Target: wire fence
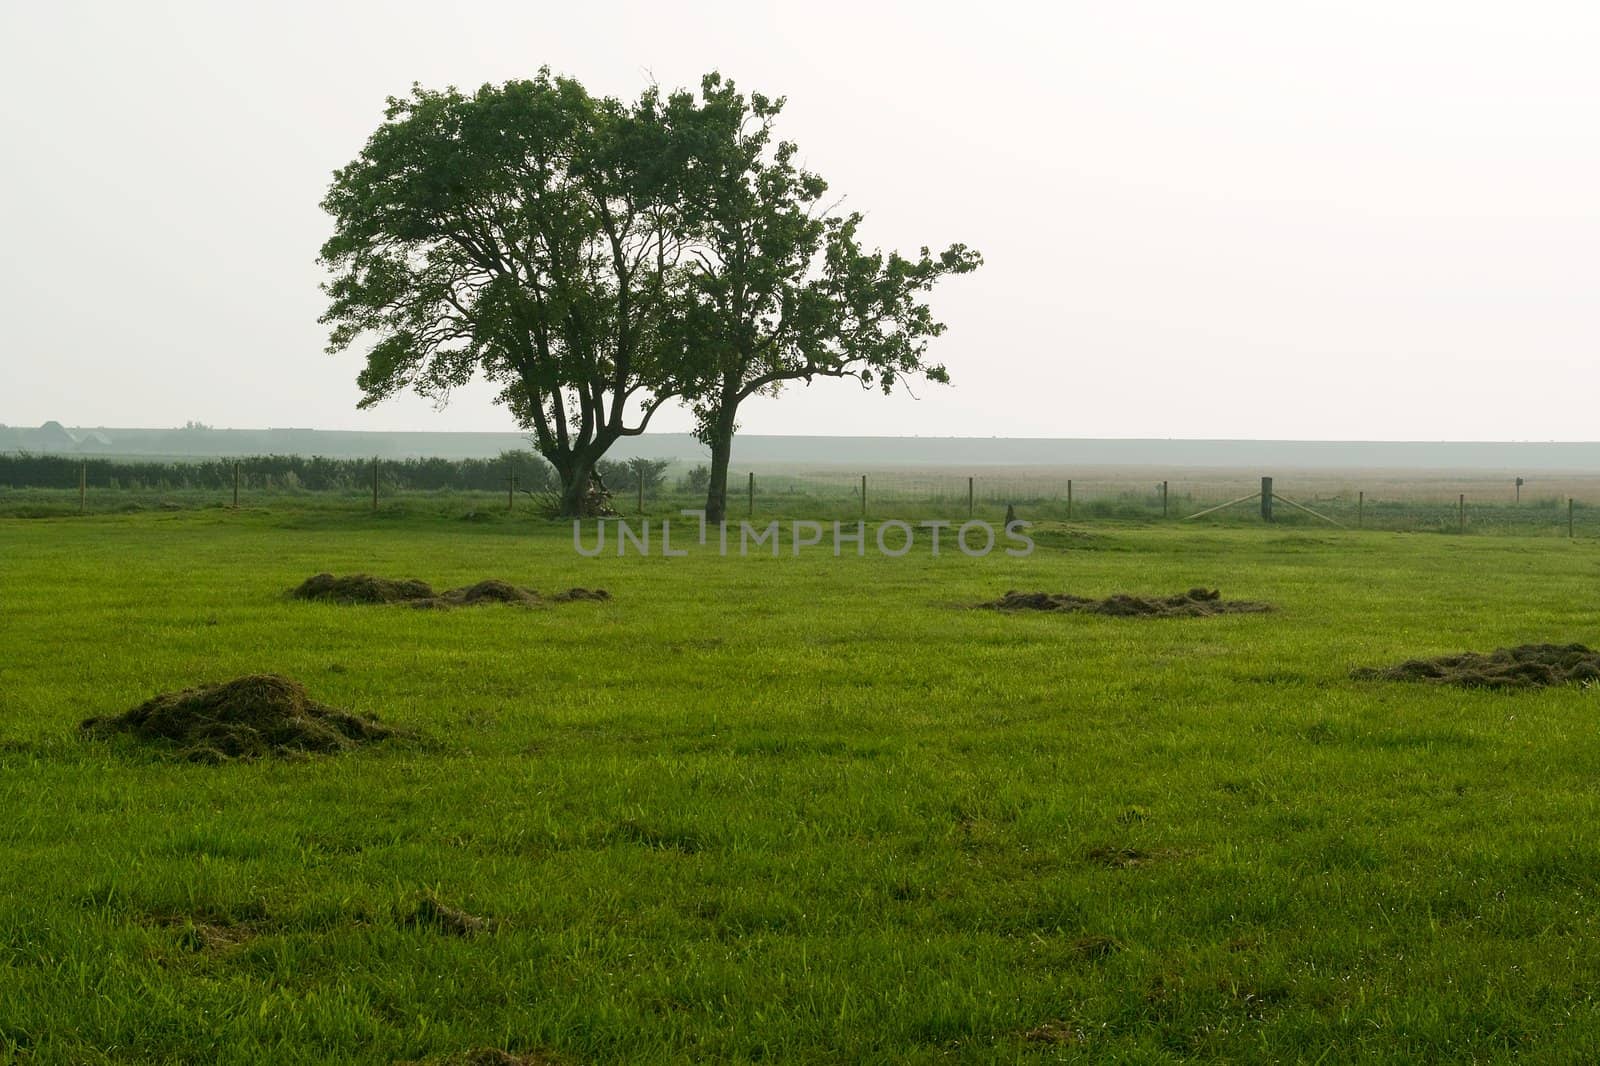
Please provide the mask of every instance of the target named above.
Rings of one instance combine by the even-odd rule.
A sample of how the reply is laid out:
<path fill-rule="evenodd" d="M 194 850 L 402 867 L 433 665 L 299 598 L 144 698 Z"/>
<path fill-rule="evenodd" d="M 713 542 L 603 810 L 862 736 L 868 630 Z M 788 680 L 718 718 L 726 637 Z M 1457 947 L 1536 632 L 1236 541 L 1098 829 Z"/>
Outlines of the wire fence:
<path fill-rule="evenodd" d="M 1261 478 L 1233 471 L 1165 478 L 1104 471 L 1080 478 L 1036 471 L 970 474 L 876 471 L 865 474 L 816 470 L 807 472 L 765 472 L 752 476 L 755 492 L 730 500 L 730 515 L 742 501 L 746 510 L 814 510 L 886 518 L 931 511 L 950 516 L 985 517 L 1008 509 L 1027 520 L 1090 521 L 1192 521 L 1210 525 L 1265 521 L 1260 505 Z M 1354 473 L 1303 472 L 1272 478 L 1270 518 L 1275 524 L 1447 532 L 1575 532 L 1600 518 L 1600 475 L 1562 475 L 1533 479 L 1484 474 L 1369 471 Z"/>

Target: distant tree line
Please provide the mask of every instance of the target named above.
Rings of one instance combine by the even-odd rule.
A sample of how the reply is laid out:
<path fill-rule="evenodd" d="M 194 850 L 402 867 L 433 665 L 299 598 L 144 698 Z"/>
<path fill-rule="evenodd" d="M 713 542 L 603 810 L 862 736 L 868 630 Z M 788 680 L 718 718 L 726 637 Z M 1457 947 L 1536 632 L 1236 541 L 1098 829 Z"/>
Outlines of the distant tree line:
<path fill-rule="evenodd" d="M 164 461 L 88 458 L 20 453 L 0 453 L 0 487 L 76 489 L 83 466 L 92 486 L 128 489 L 232 491 L 235 461 L 247 488 L 320 491 L 360 491 L 371 485 L 372 460 L 274 455 L 219 459 Z M 506 491 L 508 474 L 514 470 L 518 488 L 539 493 L 557 491 L 560 484 L 551 465 L 531 451 L 510 451 L 492 459 L 407 458 L 379 460 L 379 481 L 386 489 Z"/>

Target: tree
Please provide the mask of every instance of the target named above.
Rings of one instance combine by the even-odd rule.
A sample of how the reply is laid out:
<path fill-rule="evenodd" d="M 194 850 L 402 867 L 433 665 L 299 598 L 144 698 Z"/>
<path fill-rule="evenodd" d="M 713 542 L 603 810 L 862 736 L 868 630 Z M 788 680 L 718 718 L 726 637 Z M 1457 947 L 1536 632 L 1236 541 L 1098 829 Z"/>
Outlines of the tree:
<path fill-rule="evenodd" d="M 957 243 L 935 256 L 925 246 L 915 259 L 863 248 L 859 238 L 860 213 L 835 214 L 821 202 L 828 189 L 822 178 L 795 165 L 796 145 L 773 139 L 773 127 L 785 100 L 739 93 L 716 73 L 704 77 L 699 98 L 688 92 L 673 93 L 666 105 L 666 122 L 686 151 L 681 219 L 689 302 L 669 327 L 683 333 L 682 349 L 692 353 L 694 382 L 684 388 L 696 417 L 696 432 L 712 453 L 706 507 L 709 522 L 725 518 L 728 470 L 740 403 L 754 394 L 776 394 L 786 382 L 848 377 L 887 393 L 912 376 L 948 382 L 946 368 L 925 359 L 928 342 L 945 331 L 922 298 L 942 276 L 972 272 L 982 263 L 979 253 Z"/>
<path fill-rule="evenodd" d="M 704 464 L 699 464 L 688 470 L 679 483 L 680 490 L 695 493 L 705 493 L 709 485 L 710 477 L 710 471 L 708 466 Z"/>
<path fill-rule="evenodd" d="M 359 380 L 364 408 L 408 388 L 439 402 L 479 374 L 501 387 L 501 398 L 560 477 L 562 514 L 582 514 L 594 465 L 617 439 L 643 432 L 656 410 L 679 392 L 682 330 L 665 328 L 681 297 L 674 177 L 679 171 L 654 89 L 631 105 L 590 96 L 577 82 L 542 71 L 535 79 L 482 87 L 472 95 L 413 87 L 410 97 L 389 99 L 384 120 L 355 160 L 337 172 L 323 204 L 336 226 L 320 255 L 328 271 L 330 353 L 371 339 Z"/>
<path fill-rule="evenodd" d="M 560 485 L 549 463 L 536 453 L 523 449 L 501 450 L 493 465 L 500 470 L 508 469 L 514 472 L 518 489 L 528 492 L 543 493 L 560 490 Z"/>
<path fill-rule="evenodd" d="M 597 470 L 607 489 L 616 492 L 637 492 L 642 478 L 646 492 L 655 493 L 664 483 L 666 470 L 670 467 L 672 460 L 656 460 L 640 457 L 633 457 L 623 461 L 601 460 L 597 465 Z"/>

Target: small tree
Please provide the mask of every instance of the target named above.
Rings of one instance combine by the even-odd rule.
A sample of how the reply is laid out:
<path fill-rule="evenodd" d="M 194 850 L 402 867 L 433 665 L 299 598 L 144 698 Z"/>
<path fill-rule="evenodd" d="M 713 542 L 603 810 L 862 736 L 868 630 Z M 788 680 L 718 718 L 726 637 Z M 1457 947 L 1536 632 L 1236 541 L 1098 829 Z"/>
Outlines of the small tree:
<path fill-rule="evenodd" d="M 710 479 L 710 468 L 704 464 L 699 464 L 688 471 L 680 482 L 680 488 L 685 491 L 697 494 L 704 494 L 707 490 Z"/>
<path fill-rule="evenodd" d="M 672 460 L 656 460 L 635 457 L 622 461 L 601 460 L 596 468 L 606 488 L 613 492 L 637 492 L 642 479 L 646 492 L 658 492 L 665 480 L 665 472 L 671 465 Z"/>
<path fill-rule="evenodd" d="M 981 264 L 979 253 L 957 243 L 935 256 L 926 247 L 914 258 L 864 248 L 859 239 L 860 213 L 833 215 L 822 205 L 826 182 L 795 164 L 796 145 L 772 139 L 772 129 L 785 101 L 754 94 L 747 98 L 714 72 L 703 79 L 700 97 L 675 92 L 667 104 L 667 122 L 681 143 L 691 145 L 682 212 L 689 304 L 671 326 L 685 334 L 684 348 L 694 353 L 693 383 L 685 388 L 696 418 L 696 432 L 711 451 L 706 508 L 710 522 L 725 518 L 728 470 L 740 403 L 754 394 L 776 394 L 786 382 L 848 377 L 887 393 L 910 377 L 948 381 L 945 367 L 925 360 L 928 341 L 945 331 L 922 298 L 942 276 L 971 272 Z"/>
<path fill-rule="evenodd" d="M 635 487 L 642 483 L 646 492 L 655 492 L 660 490 L 665 481 L 665 472 L 671 467 L 672 459 L 656 460 L 639 457 L 633 457 L 626 462 L 632 474 Z"/>
<path fill-rule="evenodd" d="M 560 484 L 553 469 L 545 459 L 534 452 L 523 449 L 501 451 L 496 461 L 497 466 L 514 470 L 516 478 L 516 487 L 520 490 L 532 493 L 541 493 L 559 490 Z"/>

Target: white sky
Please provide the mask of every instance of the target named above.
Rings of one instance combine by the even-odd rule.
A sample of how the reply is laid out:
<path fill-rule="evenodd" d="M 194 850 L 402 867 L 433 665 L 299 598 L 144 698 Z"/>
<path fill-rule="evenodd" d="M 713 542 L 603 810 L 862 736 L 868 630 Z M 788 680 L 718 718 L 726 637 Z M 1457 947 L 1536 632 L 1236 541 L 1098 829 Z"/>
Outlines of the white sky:
<path fill-rule="evenodd" d="M 892 400 L 835 382 L 746 407 L 743 429 L 755 433 L 1423 439 L 1595 439 L 1600 376 L 1600 4 L 1442 0 L 880 4 L 371 3 L 171 4 L 7 2 L 0 10 L 0 315 L 0 423 L 162 426 L 196 418 L 218 426 L 489 430 L 515 428 L 482 389 L 460 393 L 444 412 L 414 398 L 356 411 L 358 355 L 326 356 L 315 254 L 329 227 L 317 206 L 333 169 L 352 158 L 380 118 L 384 98 L 416 82 L 471 87 L 552 67 L 605 94 L 634 95 L 651 76 L 665 86 L 693 85 L 708 68 L 790 101 L 781 130 L 868 222 L 868 239 L 908 250 L 962 240 L 984 251 L 987 267 L 935 291 L 935 308 L 951 329 L 936 347 L 956 382 Z M 652 428 L 688 428 L 676 411 Z"/>

